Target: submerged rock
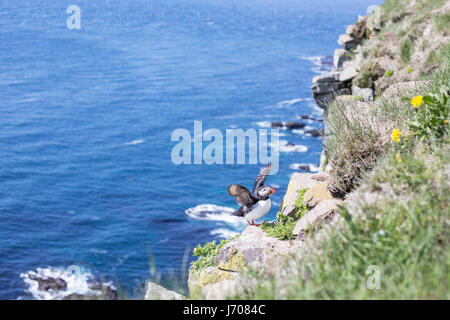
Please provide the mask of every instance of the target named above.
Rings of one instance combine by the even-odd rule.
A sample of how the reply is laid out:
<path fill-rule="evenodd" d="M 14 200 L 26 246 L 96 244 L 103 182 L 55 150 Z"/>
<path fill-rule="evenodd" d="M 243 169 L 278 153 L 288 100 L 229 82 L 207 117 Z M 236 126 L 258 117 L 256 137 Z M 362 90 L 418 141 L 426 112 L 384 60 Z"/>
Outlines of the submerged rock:
<path fill-rule="evenodd" d="M 61 278 L 43 277 L 37 274 L 29 274 L 29 279 L 33 280 L 38 282 L 38 289 L 43 291 L 47 291 L 51 289 L 56 291 L 59 290 L 65 289 L 67 286 L 67 282 L 63 279 Z"/>
<path fill-rule="evenodd" d="M 321 122 L 324 120 L 319 118 L 318 118 L 308 115 L 304 115 L 304 114 L 299 117 L 299 118 L 303 120 L 309 120 L 314 121 Z"/>
<path fill-rule="evenodd" d="M 308 134 L 314 137 L 324 136 L 323 135 L 323 130 L 315 129 L 310 129 L 312 130 L 307 130 L 306 129 L 305 134 Z"/>
<path fill-rule="evenodd" d="M 315 166 L 311 164 L 296 163 L 289 165 L 290 169 L 297 170 L 310 171 L 312 172 L 317 171 L 318 168 Z"/>
<path fill-rule="evenodd" d="M 271 125 L 271 127 L 275 128 L 278 127 L 283 127 L 283 123 L 281 122 L 272 122 Z"/>
<path fill-rule="evenodd" d="M 292 129 L 300 129 L 305 127 L 306 125 L 306 124 L 294 121 L 292 121 L 285 123 L 284 127 L 285 126 L 287 129 L 291 130 Z"/>
<path fill-rule="evenodd" d="M 89 283 L 89 287 L 92 291 L 88 293 L 84 294 L 74 293 L 64 296 L 61 300 L 118 300 L 118 294 L 115 287 L 108 283 L 103 283 L 93 282 Z"/>
<path fill-rule="evenodd" d="M 118 294 L 115 287 L 108 283 L 105 283 L 93 282 L 89 284 L 89 288 L 94 291 L 101 292 L 100 297 L 105 300 L 117 300 L 118 298 Z"/>

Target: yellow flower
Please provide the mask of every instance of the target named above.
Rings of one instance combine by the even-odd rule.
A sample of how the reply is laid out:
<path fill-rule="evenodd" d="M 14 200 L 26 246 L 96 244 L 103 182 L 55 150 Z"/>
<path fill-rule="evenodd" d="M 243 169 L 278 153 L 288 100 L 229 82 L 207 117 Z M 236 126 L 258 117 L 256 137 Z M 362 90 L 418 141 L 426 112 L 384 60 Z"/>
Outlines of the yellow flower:
<path fill-rule="evenodd" d="M 397 142 L 396 143 L 400 141 L 400 138 L 402 134 L 401 130 L 397 129 L 393 129 L 392 132 L 391 137 L 393 142 Z"/>
<path fill-rule="evenodd" d="M 397 152 L 395 156 L 395 158 L 398 163 L 402 163 L 403 161 L 401 156 L 400 153 Z"/>
<path fill-rule="evenodd" d="M 412 100 L 411 98 L 411 104 L 414 106 L 412 107 L 416 107 L 416 108 L 422 105 L 424 101 L 423 98 L 423 96 L 417 95 L 419 96 L 415 96 Z"/>
<path fill-rule="evenodd" d="M 448 120 L 444 120 L 444 124 L 448 124 L 449 121 Z"/>

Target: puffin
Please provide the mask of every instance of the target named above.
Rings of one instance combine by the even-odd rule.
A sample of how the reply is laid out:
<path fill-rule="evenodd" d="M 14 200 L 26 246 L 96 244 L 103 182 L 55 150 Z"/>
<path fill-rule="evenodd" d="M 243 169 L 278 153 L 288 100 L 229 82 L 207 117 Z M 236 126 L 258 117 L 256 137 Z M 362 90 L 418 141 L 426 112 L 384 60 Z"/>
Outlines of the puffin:
<path fill-rule="evenodd" d="M 258 226 L 262 224 L 255 224 L 255 220 L 265 216 L 270 211 L 271 205 L 270 195 L 276 192 L 275 190 L 269 187 L 264 185 L 267 176 L 270 172 L 272 166 L 270 163 L 263 168 L 262 168 L 256 178 L 252 192 L 251 194 L 248 189 L 241 185 L 235 184 L 231 184 L 228 188 L 228 194 L 236 198 L 236 202 L 241 206 L 239 209 L 232 213 L 232 215 L 237 216 L 244 217 L 249 225 Z"/>

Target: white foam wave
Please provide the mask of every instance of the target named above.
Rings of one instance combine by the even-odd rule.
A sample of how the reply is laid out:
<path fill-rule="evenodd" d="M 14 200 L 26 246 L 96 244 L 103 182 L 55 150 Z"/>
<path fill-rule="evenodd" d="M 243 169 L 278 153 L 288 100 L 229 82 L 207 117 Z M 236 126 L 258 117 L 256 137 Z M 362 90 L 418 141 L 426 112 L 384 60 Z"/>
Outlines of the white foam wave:
<path fill-rule="evenodd" d="M 294 129 L 290 131 L 292 132 L 292 133 L 300 135 L 303 135 L 305 131 L 302 129 Z"/>
<path fill-rule="evenodd" d="M 290 106 L 299 102 L 306 101 L 311 101 L 314 99 L 312 98 L 295 98 L 297 99 L 286 100 L 279 102 L 276 105 L 276 107 L 281 108 L 286 107 L 290 107 Z"/>
<path fill-rule="evenodd" d="M 235 209 L 227 207 L 219 206 L 212 204 L 201 204 L 191 208 L 184 211 L 190 217 L 194 219 L 202 220 L 219 221 L 235 224 L 241 223 L 244 221 L 239 217 L 231 215 L 235 210 Z"/>
<path fill-rule="evenodd" d="M 138 140 L 133 140 L 133 141 L 125 143 L 127 145 L 135 145 L 143 143 L 145 140 L 143 139 L 136 139 Z"/>
<path fill-rule="evenodd" d="M 215 235 L 221 238 L 227 239 L 239 233 L 233 231 L 229 229 L 223 228 L 219 228 L 211 231 L 210 234 L 214 236 Z"/>
<path fill-rule="evenodd" d="M 306 60 L 311 62 L 315 65 L 317 66 L 321 66 L 322 64 L 322 59 L 325 57 L 323 56 L 300 56 L 300 59 Z"/>
<path fill-rule="evenodd" d="M 311 71 L 317 74 L 324 74 L 328 72 L 329 72 L 330 67 L 327 67 L 326 65 L 325 56 L 300 56 L 300 59 L 306 60 L 311 62 L 316 66 L 312 68 Z"/>
<path fill-rule="evenodd" d="M 20 276 L 28 286 L 27 291 L 32 295 L 34 299 L 41 300 L 56 300 L 61 299 L 71 294 L 90 295 L 99 295 L 103 292 L 99 290 L 94 290 L 89 287 L 89 284 L 94 278 L 91 272 L 74 265 L 66 268 L 58 267 L 37 268 L 36 271 L 29 271 L 25 273 L 21 273 Z M 39 283 L 36 278 L 44 279 L 51 278 L 55 279 L 60 278 L 64 280 L 67 284 L 66 288 L 59 290 L 47 289 L 49 290 L 39 290 Z"/>
<path fill-rule="evenodd" d="M 271 127 L 271 122 L 267 121 L 259 121 L 261 122 L 256 122 L 256 123 L 259 127 L 266 128 Z"/>
<path fill-rule="evenodd" d="M 279 132 L 275 131 L 262 131 L 259 133 L 263 136 L 270 134 L 268 135 L 272 136 L 276 136 L 280 137 L 282 136 L 286 136 L 286 134 L 282 132 L 278 131 Z"/>

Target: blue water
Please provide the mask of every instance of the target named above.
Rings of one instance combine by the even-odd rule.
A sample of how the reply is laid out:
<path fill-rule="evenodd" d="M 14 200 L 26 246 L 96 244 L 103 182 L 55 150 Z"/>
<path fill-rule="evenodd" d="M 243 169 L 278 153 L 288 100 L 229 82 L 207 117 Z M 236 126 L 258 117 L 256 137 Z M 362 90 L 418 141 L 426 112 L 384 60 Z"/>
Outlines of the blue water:
<path fill-rule="evenodd" d="M 131 0 L 87 1 L 14 0 L 0 2 L 0 299 L 13 299 L 31 296 L 20 274 L 38 268 L 80 266 L 129 290 L 150 277 L 150 257 L 164 280 L 171 275 L 182 277 L 185 252 L 199 243 L 219 238 L 243 229 L 246 225 L 239 221 L 221 221 L 225 214 L 218 214 L 218 220 L 186 215 L 185 210 L 204 204 L 238 208 L 225 189 L 231 182 L 251 186 L 260 165 L 174 165 L 171 160 L 171 132 L 177 128 L 185 128 L 193 132 L 193 120 L 202 120 L 204 129 L 259 128 L 273 121 L 291 121 L 304 114 L 321 117 L 311 98 L 310 87 L 313 75 L 329 68 L 329 57 L 337 47 L 336 38 L 370 5 L 380 1 L 367 0 L 315 1 L 279 0 L 173 0 L 157 1 Z M 293 169 L 289 166 L 295 162 L 318 165 L 322 140 L 297 132 L 282 131 L 281 139 L 309 148 L 307 152 L 281 152 L 279 174 L 269 177 L 267 183 L 278 191 L 273 197 L 274 205 L 268 219 L 274 218 Z M 68 30 L 66 9 L 71 3 L 81 7 L 81 30 Z M 321 129 L 321 122 L 310 122 L 308 127 Z"/>

